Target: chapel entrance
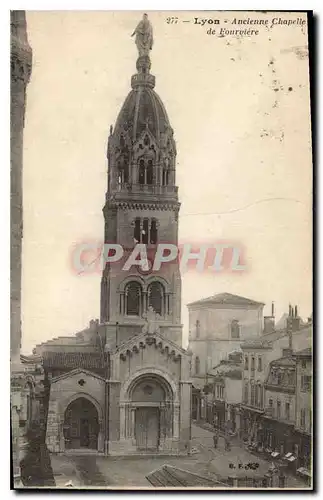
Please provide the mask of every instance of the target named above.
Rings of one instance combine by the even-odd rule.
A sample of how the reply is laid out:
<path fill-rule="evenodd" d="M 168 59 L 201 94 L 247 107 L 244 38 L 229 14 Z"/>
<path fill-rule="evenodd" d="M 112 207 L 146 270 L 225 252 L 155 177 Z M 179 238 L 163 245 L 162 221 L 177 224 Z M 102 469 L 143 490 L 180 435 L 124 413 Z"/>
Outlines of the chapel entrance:
<path fill-rule="evenodd" d="M 131 389 L 131 402 L 128 406 L 128 436 L 133 438 L 138 451 L 157 452 L 166 438 L 172 436 L 172 423 L 173 417 L 172 400 L 172 396 L 168 387 L 164 380 L 160 377 L 155 377 L 152 375 L 147 375 L 136 380 Z"/>
<path fill-rule="evenodd" d="M 160 421 L 159 408 L 153 407 L 144 407 L 136 409 L 135 418 L 135 428 L 136 442 L 138 450 L 152 451 L 156 451 L 158 449 L 159 443 Z"/>
<path fill-rule="evenodd" d="M 78 449 L 82 448 L 93 449 L 97 449 L 98 445 L 99 423 L 97 410 L 92 402 L 85 398 L 78 398 L 69 405 L 65 412 L 64 429 L 65 449 Z"/>

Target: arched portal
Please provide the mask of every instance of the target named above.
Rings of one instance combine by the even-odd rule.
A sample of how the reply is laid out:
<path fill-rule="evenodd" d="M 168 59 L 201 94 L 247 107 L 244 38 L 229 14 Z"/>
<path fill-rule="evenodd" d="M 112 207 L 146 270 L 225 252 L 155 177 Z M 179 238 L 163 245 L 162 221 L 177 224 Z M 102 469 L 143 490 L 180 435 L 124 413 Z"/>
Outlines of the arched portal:
<path fill-rule="evenodd" d="M 94 449 L 98 449 L 99 422 L 98 413 L 96 408 L 93 403 L 86 398 L 80 397 L 69 404 L 65 412 L 64 419 L 64 431 L 65 449 L 78 449 L 83 448 Z"/>
<path fill-rule="evenodd" d="M 138 451 L 158 451 L 165 441 L 173 436 L 173 421 L 174 409 L 173 405 L 174 399 L 172 389 L 167 381 L 163 377 L 151 373 L 147 373 L 136 378 L 130 385 L 127 392 L 128 404 L 127 403 L 128 412 L 127 419 L 129 423 L 127 429 L 128 438 L 132 438 Z"/>

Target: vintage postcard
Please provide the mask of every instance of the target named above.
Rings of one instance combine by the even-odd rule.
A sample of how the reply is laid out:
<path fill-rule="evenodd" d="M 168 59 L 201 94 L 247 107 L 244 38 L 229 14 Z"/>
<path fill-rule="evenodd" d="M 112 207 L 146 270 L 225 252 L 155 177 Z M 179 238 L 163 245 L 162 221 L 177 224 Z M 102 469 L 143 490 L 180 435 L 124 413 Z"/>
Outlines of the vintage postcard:
<path fill-rule="evenodd" d="M 310 76 L 312 14 L 307 12 L 217 11 L 11 11 L 11 388 L 12 488 L 107 489 L 313 489 L 312 364 L 313 319 L 312 292 L 312 150 Z"/>

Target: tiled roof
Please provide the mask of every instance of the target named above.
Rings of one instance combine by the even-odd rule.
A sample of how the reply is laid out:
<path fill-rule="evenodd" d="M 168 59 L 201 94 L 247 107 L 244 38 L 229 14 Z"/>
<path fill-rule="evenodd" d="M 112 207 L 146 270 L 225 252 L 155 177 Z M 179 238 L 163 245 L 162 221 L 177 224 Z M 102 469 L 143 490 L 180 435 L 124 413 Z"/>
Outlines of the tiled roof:
<path fill-rule="evenodd" d="M 60 352 L 48 351 L 43 353 L 43 364 L 44 368 L 51 369 L 73 369 L 77 368 L 92 369 L 99 369 L 105 367 L 104 362 L 102 354 L 98 352 Z"/>
<path fill-rule="evenodd" d="M 168 465 L 164 465 L 146 476 L 147 480 L 155 487 L 197 487 L 222 488 L 228 485 L 218 481 L 184 470 Z"/>
<path fill-rule="evenodd" d="M 256 348 L 267 347 L 271 345 L 270 343 L 280 339 L 288 335 L 287 328 L 281 330 L 277 330 L 273 332 L 268 334 L 264 334 L 260 337 L 256 339 L 252 339 L 242 342 L 241 347 L 242 349 L 255 347 Z M 312 329 L 312 324 L 306 324 L 304 325 L 300 325 L 299 329 L 292 332 L 294 335 L 307 329 Z"/>
<path fill-rule="evenodd" d="M 251 299 L 240 296 L 227 293 L 221 293 L 213 296 L 196 301 L 188 304 L 188 306 L 203 304 L 207 303 L 214 304 L 227 304 L 231 305 L 252 306 L 257 306 L 264 305 L 264 303 L 255 301 Z"/>

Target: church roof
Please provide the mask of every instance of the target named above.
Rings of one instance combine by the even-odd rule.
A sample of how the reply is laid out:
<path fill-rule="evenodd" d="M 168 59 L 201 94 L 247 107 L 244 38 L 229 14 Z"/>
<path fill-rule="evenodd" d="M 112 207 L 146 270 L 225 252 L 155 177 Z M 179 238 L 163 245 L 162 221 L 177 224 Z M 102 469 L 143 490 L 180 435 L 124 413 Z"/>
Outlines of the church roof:
<path fill-rule="evenodd" d="M 138 139 L 147 128 L 158 142 L 160 137 L 160 133 L 164 133 L 170 126 L 169 120 L 164 106 L 160 98 L 154 90 L 145 86 L 140 86 L 132 90 L 128 95 L 118 116 L 115 127 L 115 134 L 119 135 L 122 133 L 129 135 L 134 143 Z"/>
<path fill-rule="evenodd" d="M 44 368 L 49 370 L 54 369 L 58 370 L 61 369 L 63 370 L 70 369 L 82 368 L 90 370 L 97 369 L 101 369 L 105 366 L 103 357 L 101 353 L 97 352 L 65 352 L 45 351 L 43 354 L 43 364 Z"/>
<path fill-rule="evenodd" d="M 251 299 L 236 295 L 228 293 L 221 293 L 194 302 L 188 303 L 188 307 L 197 305 L 201 305 L 209 303 L 210 304 L 223 304 L 243 306 L 259 306 L 264 305 L 264 303 L 255 301 Z"/>

